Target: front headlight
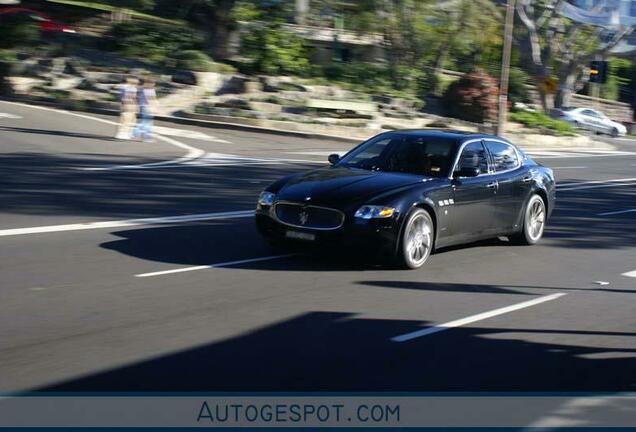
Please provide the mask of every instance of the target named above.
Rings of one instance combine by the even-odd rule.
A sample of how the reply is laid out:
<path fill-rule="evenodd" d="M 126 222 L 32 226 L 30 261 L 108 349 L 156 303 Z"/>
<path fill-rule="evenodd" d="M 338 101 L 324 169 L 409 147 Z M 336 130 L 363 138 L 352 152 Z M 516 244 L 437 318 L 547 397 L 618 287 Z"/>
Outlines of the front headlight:
<path fill-rule="evenodd" d="M 357 218 L 367 219 L 380 218 L 390 218 L 395 214 L 396 210 L 395 208 L 383 206 L 371 205 L 366 205 L 361 207 L 356 211 L 355 216 Z"/>
<path fill-rule="evenodd" d="M 275 198 L 275 194 L 270 192 L 264 191 L 259 196 L 258 201 L 258 205 L 261 206 L 271 206 L 273 203 Z"/>

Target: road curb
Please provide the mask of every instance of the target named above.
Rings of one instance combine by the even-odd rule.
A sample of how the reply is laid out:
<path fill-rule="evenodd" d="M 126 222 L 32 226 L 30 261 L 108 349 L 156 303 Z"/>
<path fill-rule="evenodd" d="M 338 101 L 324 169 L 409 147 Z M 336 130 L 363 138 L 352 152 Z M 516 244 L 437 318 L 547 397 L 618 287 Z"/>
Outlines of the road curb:
<path fill-rule="evenodd" d="M 345 143 L 352 143 L 357 144 L 365 140 L 362 139 L 350 138 L 323 134 L 307 132 L 293 131 L 225 122 L 194 119 L 176 116 L 156 116 L 154 120 L 210 128 L 235 130 L 284 136 L 289 136 L 310 139 L 315 139 L 329 141 L 337 141 Z M 83 112 L 95 114 L 114 116 L 119 116 L 119 111 L 110 109 L 91 107 L 87 107 L 80 109 L 60 103 L 17 97 L 2 97 L 0 100 L 12 102 L 18 102 L 30 105 L 41 106 L 76 112 Z"/>

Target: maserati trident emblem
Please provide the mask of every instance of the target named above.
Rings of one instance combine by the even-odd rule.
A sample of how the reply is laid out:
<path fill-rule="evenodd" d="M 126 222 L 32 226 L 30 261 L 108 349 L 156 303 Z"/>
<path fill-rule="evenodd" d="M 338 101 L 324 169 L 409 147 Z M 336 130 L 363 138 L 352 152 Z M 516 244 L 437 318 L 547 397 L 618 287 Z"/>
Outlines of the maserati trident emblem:
<path fill-rule="evenodd" d="M 307 222 L 309 214 L 304 210 L 299 214 L 299 218 L 301 225 L 305 225 Z"/>

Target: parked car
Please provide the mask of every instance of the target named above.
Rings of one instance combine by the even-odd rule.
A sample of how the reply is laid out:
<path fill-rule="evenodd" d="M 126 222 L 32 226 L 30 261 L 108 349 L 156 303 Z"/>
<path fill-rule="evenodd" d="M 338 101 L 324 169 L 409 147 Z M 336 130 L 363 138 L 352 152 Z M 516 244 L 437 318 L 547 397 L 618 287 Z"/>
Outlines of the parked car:
<path fill-rule="evenodd" d="M 592 132 L 608 134 L 614 137 L 623 136 L 628 132 L 625 126 L 608 118 L 606 115 L 599 111 L 588 108 L 570 108 L 566 109 L 557 110 L 557 115 L 559 119 L 569 122 L 576 127 L 592 131 Z"/>
<path fill-rule="evenodd" d="M 40 30 L 46 33 L 77 33 L 74 29 L 53 19 L 47 15 L 39 11 L 27 8 L 19 7 L 7 7 L 3 8 L 0 8 L 0 26 L 4 18 L 23 18 L 38 23 Z"/>
<path fill-rule="evenodd" d="M 409 130 L 383 133 L 357 146 L 341 158 L 336 154 L 329 156 L 330 166 L 284 177 L 271 185 L 260 194 L 256 210 L 256 226 L 261 235 L 275 245 L 284 247 L 290 243 L 321 244 L 336 248 L 349 244 L 366 256 L 379 254 L 409 268 L 418 268 L 424 264 L 434 249 L 499 236 L 510 236 L 515 242 L 528 245 L 537 243 L 542 237 L 547 220 L 555 205 L 555 180 L 552 170 L 535 162 L 509 141 L 497 136 L 456 132 Z"/>

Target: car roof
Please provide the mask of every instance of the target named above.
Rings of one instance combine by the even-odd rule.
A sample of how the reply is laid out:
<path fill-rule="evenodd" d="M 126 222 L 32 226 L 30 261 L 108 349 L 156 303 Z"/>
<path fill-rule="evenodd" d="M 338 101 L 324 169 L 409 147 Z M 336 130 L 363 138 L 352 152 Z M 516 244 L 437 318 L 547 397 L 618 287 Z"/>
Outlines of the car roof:
<path fill-rule="evenodd" d="M 390 135 L 395 134 L 402 134 L 423 137 L 439 138 L 453 140 L 459 144 L 471 139 L 495 139 L 507 142 L 510 142 L 506 139 L 495 135 L 489 134 L 478 133 L 456 130 L 447 130 L 441 129 L 437 130 L 425 129 L 408 129 L 404 130 L 397 130 L 385 132 L 385 133 Z"/>

